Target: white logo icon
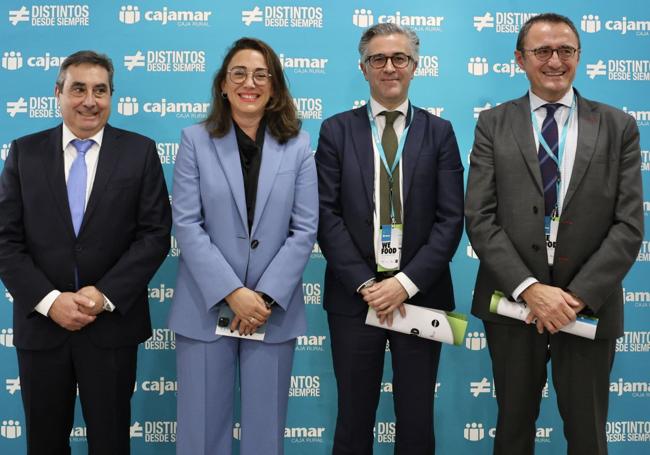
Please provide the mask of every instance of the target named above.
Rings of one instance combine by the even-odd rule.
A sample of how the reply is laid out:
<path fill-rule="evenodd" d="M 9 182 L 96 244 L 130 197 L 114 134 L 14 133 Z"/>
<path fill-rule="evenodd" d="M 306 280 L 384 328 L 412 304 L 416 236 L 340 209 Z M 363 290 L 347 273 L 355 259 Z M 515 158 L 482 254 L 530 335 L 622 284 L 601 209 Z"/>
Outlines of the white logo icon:
<path fill-rule="evenodd" d="M 0 345 L 7 347 L 14 347 L 13 342 L 13 329 L 11 328 L 7 328 L 9 329 L 4 329 L 0 330 Z"/>
<path fill-rule="evenodd" d="M 7 300 L 11 303 L 13 303 L 13 298 L 11 294 L 10 294 L 8 290 L 5 290 L 5 296 Z"/>
<path fill-rule="evenodd" d="M 233 431 L 233 438 L 237 440 L 241 440 L 241 435 L 242 431 L 241 426 L 239 422 L 238 422 L 234 424 Z"/>
<path fill-rule="evenodd" d="M 136 67 L 145 67 L 145 57 L 139 49 L 135 55 L 124 55 L 124 65 L 128 71 L 132 71 Z"/>
<path fill-rule="evenodd" d="M 20 22 L 29 22 L 29 11 L 26 6 L 22 6 L 20 10 L 9 10 L 9 20 L 14 27 Z"/>
<path fill-rule="evenodd" d="M 20 69 L 23 65 L 23 61 L 22 52 L 10 51 L 8 52 L 4 52 L 2 58 L 2 64 L 1 62 L 2 67 L 8 70 L 15 70 Z"/>
<path fill-rule="evenodd" d="M 491 384 L 485 376 L 481 381 L 476 381 L 470 382 L 470 392 L 475 398 L 484 393 L 491 393 Z"/>
<path fill-rule="evenodd" d="M 587 33 L 595 33 L 601 30 L 601 22 L 598 15 L 588 14 L 590 15 L 583 15 L 581 22 L 581 30 Z"/>
<path fill-rule="evenodd" d="M 257 6 L 252 10 L 242 10 L 242 21 L 246 26 L 250 26 L 253 22 L 263 22 L 263 14 L 261 9 Z"/>
<path fill-rule="evenodd" d="M 9 144 L 2 144 L 2 146 L 0 150 L 0 159 L 3 161 L 5 161 L 8 156 L 10 148 Z"/>
<path fill-rule="evenodd" d="M 353 16 L 352 21 L 354 25 L 359 27 L 364 28 L 371 26 L 374 22 L 374 17 L 371 10 L 361 9 L 355 9 Z"/>
<path fill-rule="evenodd" d="M 586 72 L 590 79 L 593 79 L 598 76 L 603 76 L 607 74 L 606 70 L 606 66 L 603 60 L 599 60 L 596 64 L 586 64 Z"/>
<path fill-rule="evenodd" d="M 467 70 L 469 74 L 476 76 L 482 76 L 488 73 L 488 65 L 487 58 L 483 57 L 471 57 L 467 66 Z"/>
<path fill-rule="evenodd" d="M 133 116 L 139 112 L 139 105 L 137 101 L 137 98 L 133 97 L 121 97 L 118 101 L 118 113 L 119 113 L 125 116 Z"/>
<path fill-rule="evenodd" d="M 366 105 L 367 101 L 365 100 L 354 100 L 352 108 L 354 109 L 357 108 L 361 107 Z"/>
<path fill-rule="evenodd" d="M 7 378 L 6 381 L 6 390 L 12 395 L 16 393 L 16 392 L 20 390 L 20 378 L 18 377 L 14 379 L 12 378 Z"/>
<path fill-rule="evenodd" d="M 478 119 L 481 112 L 482 112 L 491 108 L 493 108 L 492 107 L 491 103 L 487 102 L 486 103 L 484 106 L 473 107 L 473 113 L 474 119 Z"/>
<path fill-rule="evenodd" d="M 482 423 L 473 422 L 465 424 L 464 433 L 464 438 L 467 440 L 475 442 L 475 441 L 479 441 L 483 439 L 485 435 L 485 431 Z"/>
<path fill-rule="evenodd" d="M 3 420 L 0 429 L 0 436 L 9 439 L 14 439 L 19 438 L 22 434 L 22 429 L 19 421 L 9 420 Z"/>
<path fill-rule="evenodd" d="M 483 16 L 473 16 L 473 25 L 478 32 L 480 32 L 485 28 L 494 28 L 494 18 L 489 11 Z"/>
<path fill-rule="evenodd" d="M 131 426 L 130 427 L 130 438 L 139 437 L 143 437 L 143 428 L 141 424 L 137 421 Z"/>
<path fill-rule="evenodd" d="M 485 335 L 483 332 L 471 332 L 468 333 L 465 341 L 465 345 L 467 349 L 474 351 L 479 351 L 485 349 L 486 345 L 487 345 Z"/>
<path fill-rule="evenodd" d="M 473 249 L 471 245 L 472 244 L 468 244 L 466 251 L 467 256 L 474 259 L 479 259 L 478 255 L 476 253 Z"/>
<path fill-rule="evenodd" d="M 22 97 L 15 101 L 8 101 L 6 104 L 6 109 L 8 114 L 13 118 L 19 113 L 27 113 L 27 101 Z"/>
<path fill-rule="evenodd" d="M 127 24 L 134 24 L 140 21 L 141 15 L 140 11 L 138 6 L 127 5 L 120 8 L 119 17 L 120 22 Z"/>

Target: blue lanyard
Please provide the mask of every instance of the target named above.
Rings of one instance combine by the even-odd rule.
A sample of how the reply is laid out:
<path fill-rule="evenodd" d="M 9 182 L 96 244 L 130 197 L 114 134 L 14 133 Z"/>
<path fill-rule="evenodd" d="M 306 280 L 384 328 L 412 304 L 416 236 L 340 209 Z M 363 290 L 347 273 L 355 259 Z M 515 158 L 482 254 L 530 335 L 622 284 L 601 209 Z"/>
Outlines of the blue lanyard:
<path fill-rule="evenodd" d="M 531 110 L 531 119 L 535 133 L 539 141 L 549 158 L 555 162 L 558 168 L 558 178 L 556 181 L 557 200 L 554 212 L 559 215 L 559 208 L 561 208 L 561 193 L 560 189 L 561 179 L 561 165 L 565 147 L 569 124 L 575 112 L 576 100 L 576 96 L 574 95 L 569 114 L 562 127 L 562 132 L 558 144 L 558 156 L 554 154 L 541 133 L 535 113 L 535 111 Z"/>
<path fill-rule="evenodd" d="M 395 158 L 391 166 L 388 165 L 387 160 L 378 132 L 375 120 L 372 115 L 369 101 L 367 104 L 367 111 L 375 146 L 381 161 L 387 173 L 389 186 L 390 202 L 390 209 L 391 219 L 394 225 L 396 219 L 395 214 L 393 200 L 393 194 L 392 190 L 394 181 L 393 178 L 393 174 L 398 165 L 401 160 L 404 146 L 408 131 L 410 127 L 410 122 L 406 125 L 398 143 Z M 409 102 L 409 110 L 407 113 L 407 119 L 411 118 L 412 110 Z"/>

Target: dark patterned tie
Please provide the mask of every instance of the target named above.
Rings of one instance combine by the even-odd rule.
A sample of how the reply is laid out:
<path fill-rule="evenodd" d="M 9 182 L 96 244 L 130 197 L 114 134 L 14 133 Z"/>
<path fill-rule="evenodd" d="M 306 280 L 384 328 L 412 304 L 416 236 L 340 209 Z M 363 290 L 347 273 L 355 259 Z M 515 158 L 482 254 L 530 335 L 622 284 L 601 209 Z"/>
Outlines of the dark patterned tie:
<path fill-rule="evenodd" d="M 538 152 L 538 156 L 542 178 L 545 204 L 545 215 L 550 217 L 557 203 L 557 189 L 556 185 L 558 178 L 558 167 L 556 163 L 548 154 L 540 141 Z M 543 138 L 555 157 L 558 157 L 558 129 L 554 114 L 561 104 L 546 104 L 542 106 L 546 109 L 546 117 L 542 125 L 541 133 Z"/>
<path fill-rule="evenodd" d="M 382 135 L 381 141 L 384 152 L 386 156 L 386 161 L 389 167 L 391 167 L 395 158 L 398 145 L 398 141 L 396 133 L 393 126 L 394 122 L 402 113 L 398 111 L 384 111 L 379 114 L 386 118 L 386 123 Z M 389 177 L 383 164 L 380 164 L 380 224 L 391 224 L 390 196 Z M 393 174 L 392 196 L 396 223 L 401 223 L 400 183 L 399 180 L 399 163 L 395 168 Z"/>

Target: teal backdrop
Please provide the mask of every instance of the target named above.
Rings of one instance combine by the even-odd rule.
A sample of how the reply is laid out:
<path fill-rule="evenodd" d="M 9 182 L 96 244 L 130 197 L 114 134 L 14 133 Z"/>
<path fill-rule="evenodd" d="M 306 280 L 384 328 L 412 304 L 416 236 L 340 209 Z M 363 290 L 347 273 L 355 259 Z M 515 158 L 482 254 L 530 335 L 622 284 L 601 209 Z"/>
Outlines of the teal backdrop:
<path fill-rule="evenodd" d="M 364 28 L 380 21 L 409 25 L 421 36 L 421 56 L 410 94 L 413 103 L 453 122 L 466 169 L 478 112 L 524 94 L 528 86 L 525 74 L 517 68 L 513 54 L 518 27 L 531 15 L 551 10 L 570 16 L 582 33 L 582 56 L 575 84 L 584 96 L 624 109 L 637 120 L 641 133 L 646 236 L 637 262 L 625 280 L 625 336 L 619 340 L 611 380 L 608 434 L 611 455 L 650 454 L 650 245 L 647 239 L 650 208 L 650 13 L 647 2 L 634 0 L 575 2 L 549 0 L 541 7 L 522 0 L 309 1 L 235 1 L 197 0 L 53 1 L 3 0 L 0 6 L 0 169 L 13 139 L 60 123 L 53 93 L 57 71 L 64 57 L 84 47 L 108 53 L 116 68 L 111 124 L 150 136 L 155 140 L 169 187 L 182 128 L 204 119 L 209 105 L 211 80 L 229 44 L 241 36 L 253 36 L 269 42 L 282 59 L 294 100 L 315 148 L 322 119 L 367 102 L 368 86 L 358 68 L 357 43 Z M 304 297 L 307 308 L 308 333 L 297 342 L 285 436 L 286 454 L 330 454 L 336 413 L 336 388 L 332 370 L 329 334 L 322 306 L 324 259 L 316 244 L 304 276 Z M 494 386 L 482 323 L 471 317 L 464 346 L 443 348 L 436 391 L 436 435 L 439 454 L 470 455 L 491 453 L 496 417 Z M 134 455 L 165 455 L 174 453 L 176 406 L 175 338 L 164 324 L 173 297 L 179 249 L 173 236 L 169 256 L 150 284 L 149 294 L 154 328 L 153 337 L 141 346 L 131 428 Z M 13 455 L 25 452 L 25 430 L 11 320 L 12 298 L 0 283 L 0 454 Z M 545 391 L 538 424 L 536 453 L 548 455 L 564 453 L 566 448 L 551 384 Z M 468 313 L 478 261 L 464 235 L 452 265 L 458 311 Z M 391 375 L 388 368 L 381 386 L 381 399 L 375 431 L 377 454 L 392 454 L 395 431 Z M 85 427 L 79 406 L 71 439 L 74 454 L 86 453 Z M 242 432 L 236 416 L 233 422 L 233 438 L 238 441 Z"/>

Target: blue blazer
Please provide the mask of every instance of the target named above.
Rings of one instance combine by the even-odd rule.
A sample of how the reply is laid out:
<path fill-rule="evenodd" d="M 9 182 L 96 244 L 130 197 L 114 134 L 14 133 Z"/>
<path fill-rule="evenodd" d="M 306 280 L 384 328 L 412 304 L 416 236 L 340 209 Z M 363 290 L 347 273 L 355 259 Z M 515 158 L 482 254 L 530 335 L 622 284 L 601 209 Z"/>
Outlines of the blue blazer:
<path fill-rule="evenodd" d="M 373 233 L 374 152 L 366 106 L 330 117 L 322 124 L 316 158 L 318 170 L 320 207 L 319 244 L 327 260 L 324 309 L 335 314 L 356 315 L 367 310 L 367 305 L 356 291 L 358 287 L 376 273 Z M 456 250 L 462 233 L 463 219 L 463 169 L 455 136 L 451 123 L 413 106 L 413 116 L 404 148 L 402 164 L 403 184 L 403 218 L 404 224 L 401 269 L 420 290 L 408 303 L 446 310 L 455 308 L 449 264 Z"/>
<path fill-rule="evenodd" d="M 316 170 L 308 134 L 304 132 L 281 146 L 267 131 L 265 136 L 259 176 L 254 219 L 249 235 L 243 177 L 234 127 L 222 138 L 211 138 L 203 125 L 194 125 L 183 130 L 174 170 L 172 207 L 174 228 L 181 253 L 175 293 L 169 316 L 169 327 L 180 335 L 197 340 L 212 341 L 218 338 L 215 332 L 219 307 L 229 293 L 242 286 L 268 294 L 277 302 L 267 323 L 265 342 L 276 343 L 286 341 L 303 334 L 306 329 L 302 288 L 302 275 L 314 244 L 318 221 L 318 202 Z"/>

